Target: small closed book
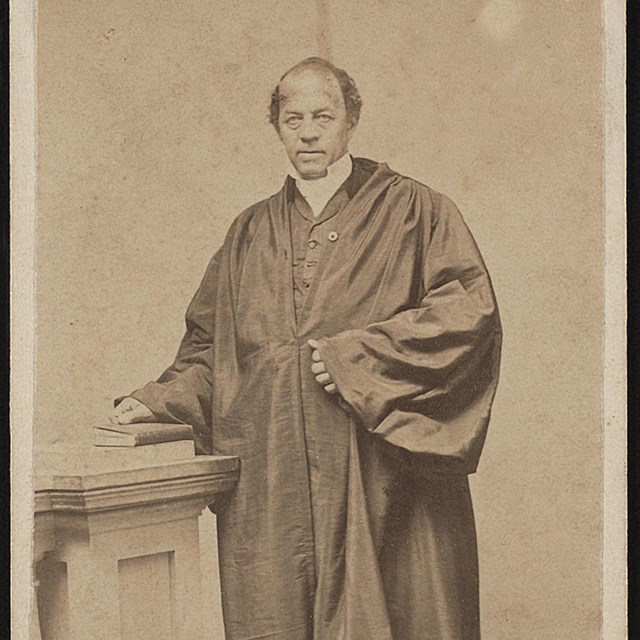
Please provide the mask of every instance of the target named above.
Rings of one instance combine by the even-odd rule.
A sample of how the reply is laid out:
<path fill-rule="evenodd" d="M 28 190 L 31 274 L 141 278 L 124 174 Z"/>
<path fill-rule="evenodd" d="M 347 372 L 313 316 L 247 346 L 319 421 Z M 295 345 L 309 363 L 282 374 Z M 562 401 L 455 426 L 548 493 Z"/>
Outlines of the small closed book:
<path fill-rule="evenodd" d="M 130 464 L 137 463 L 158 463 L 195 457 L 195 442 L 191 440 L 174 441 L 133 447 L 116 445 L 97 445 L 93 449 L 100 454 L 103 460 L 107 460 L 114 465 L 122 463 Z"/>
<path fill-rule="evenodd" d="M 147 423 L 135 423 L 124 425 L 109 424 L 93 426 L 93 445 L 103 447 L 138 447 L 185 440 L 194 441 L 193 431 L 191 425 L 179 424 Z"/>

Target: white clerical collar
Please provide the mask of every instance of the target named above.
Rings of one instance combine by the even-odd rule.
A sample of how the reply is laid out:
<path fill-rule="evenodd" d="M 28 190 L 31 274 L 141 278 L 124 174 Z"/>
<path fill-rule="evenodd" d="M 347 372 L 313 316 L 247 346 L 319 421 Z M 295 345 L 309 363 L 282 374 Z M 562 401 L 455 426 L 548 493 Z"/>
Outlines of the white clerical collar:
<path fill-rule="evenodd" d="M 349 176 L 351 174 L 353 166 L 350 154 L 346 153 L 342 157 L 327 168 L 327 175 L 323 177 L 312 180 L 304 179 L 290 162 L 289 174 L 296 182 L 298 189 L 309 205 L 315 217 L 319 215 L 332 197 Z"/>

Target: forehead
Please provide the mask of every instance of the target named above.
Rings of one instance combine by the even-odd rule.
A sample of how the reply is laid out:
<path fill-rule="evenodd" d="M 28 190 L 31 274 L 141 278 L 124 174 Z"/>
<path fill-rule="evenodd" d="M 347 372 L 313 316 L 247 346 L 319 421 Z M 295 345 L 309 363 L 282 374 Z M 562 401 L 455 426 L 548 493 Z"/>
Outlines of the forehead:
<path fill-rule="evenodd" d="M 279 88 L 281 103 L 284 109 L 308 107 L 319 108 L 323 106 L 330 106 L 334 107 L 344 105 L 344 100 L 340 86 L 334 75 L 328 70 L 310 68 L 292 72 L 287 75 L 281 82 Z"/>

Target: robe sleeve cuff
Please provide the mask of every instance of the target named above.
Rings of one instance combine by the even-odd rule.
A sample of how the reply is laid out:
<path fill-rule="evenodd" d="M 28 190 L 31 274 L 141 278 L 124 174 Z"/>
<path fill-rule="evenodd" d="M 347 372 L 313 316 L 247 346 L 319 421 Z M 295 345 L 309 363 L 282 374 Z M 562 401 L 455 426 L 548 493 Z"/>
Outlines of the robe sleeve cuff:
<path fill-rule="evenodd" d="M 168 410 L 165 398 L 166 389 L 164 384 L 153 381 L 143 387 L 131 393 L 128 397 L 132 397 L 146 406 L 154 415 L 156 420 L 165 423 L 179 423 L 180 421 Z"/>
<path fill-rule="evenodd" d="M 349 379 L 353 380 L 354 374 L 348 360 L 344 358 L 339 347 L 334 344 L 330 338 L 322 338 L 318 341 L 320 356 L 338 391 L 344 408 L 353 414 L 367 429 L 372 431 L 377 425 L 368 423 L 370 422 L 361 410 L 359 405 L 357 392 L 354 389 L 354 385 L 349 383 Z"/>

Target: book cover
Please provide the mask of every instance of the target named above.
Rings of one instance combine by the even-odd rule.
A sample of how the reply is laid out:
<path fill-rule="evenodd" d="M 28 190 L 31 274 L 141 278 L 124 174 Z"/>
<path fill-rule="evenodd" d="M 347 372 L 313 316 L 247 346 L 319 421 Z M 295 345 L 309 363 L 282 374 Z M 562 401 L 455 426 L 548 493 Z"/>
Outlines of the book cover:
<path fill-rule="evenodd" d="M 93 426 L 93 445 L 100 446 L 135 447 L 177 441 L 194 439 L 192 426 L 184 424 L 142 423 L 135 423 L 124 425 L 109 424 Z"/>
<path fill-rule="evenodd" d="M 133 447 L 124 445 L 112 444 L 103 445 L 99 444 L 94 445 L 94 451 L 100 456 L 102 460 L 109 461 L 114 465 L 136 463 L 159 463 L 182 459 L 195 457 L 195 444 L 193 440 L 181 440 Z"/>

